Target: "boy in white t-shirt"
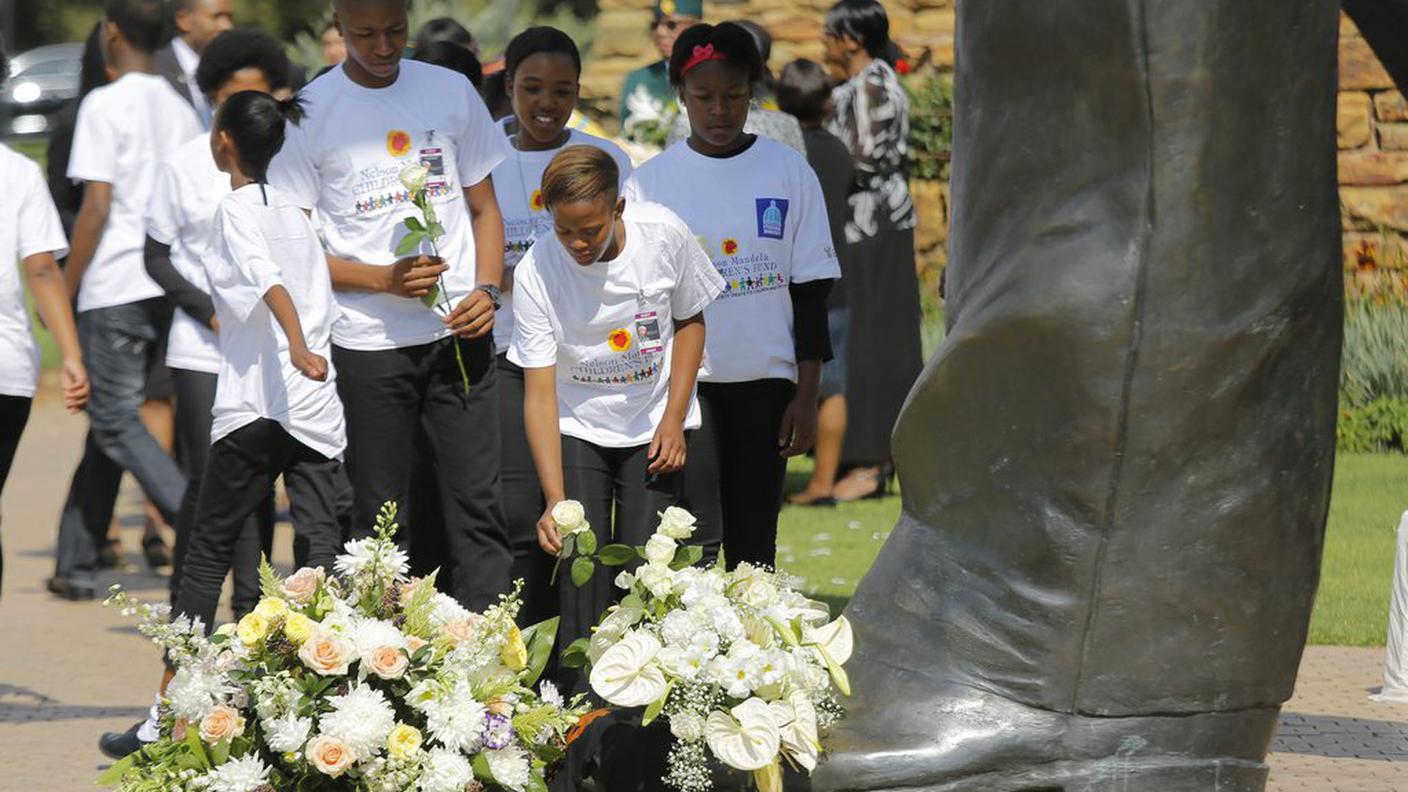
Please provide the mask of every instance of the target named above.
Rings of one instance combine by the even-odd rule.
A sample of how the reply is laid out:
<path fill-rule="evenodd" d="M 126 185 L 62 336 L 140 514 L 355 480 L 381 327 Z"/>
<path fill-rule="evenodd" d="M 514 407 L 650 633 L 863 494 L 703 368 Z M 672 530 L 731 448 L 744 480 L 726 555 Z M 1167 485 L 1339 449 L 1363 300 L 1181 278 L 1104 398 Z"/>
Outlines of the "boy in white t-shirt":
<path fill-rule="evenodd" d="M 516 134 L 511 135 L 509 156 L 493 170 L 493 184 L 505 225 L 503 308 L 497 315 L 494 332 L 498 361 L 503 500 L 508 533 L 513 553 L 512 578 L 523 580 L 521 620 L 530 625 L 558 614 L 557 594 L 552 588 L 553 560 L 540 552 L 535 525 L 545 506 L 523 423 L 524 371 L 506 358 L 514 330 L 512 304 L 514 267 L 537 238 L 550 234 L 553 221 L 542 200 L 541 177 L 554 155 L 569 145 L 589 145 L 605 150 L 617 164 L 622 182 L 631 173 L 630 159 L 614 143 L 568 127 L 578 97 L 581 60 L 577 46 L 567 34 L 553 27 L 532 27 L 512 38 L 504 53 L 507 90 L 513 105 Z"/>
<path fill-rule="evenodd" d="M 204 261 L 212 252 L 214 212 L 222 199 L 230 193 L 230 177 L 218 169 L 212 153 L 209 135 L 202 133 L 184 144 L 163 164 L 146 212 L 145 267 L 175 309 L 168 338 L 165 364 L 170 368 L 176 397 L 175 432 L 176 457 L 189 483 L 174 526 L 176 538 L 170 589 L 173 597 L 178 587 L 210 444 L 211 414 L 221 362 L 216 335 L 217 323 Z M 217 110 L 225 100 L 242 90 L 270 92 L 287 86 L 290 64 L 280 42 L 257 30 L 236 30 L 219 34 L 204 47 L 195 80 L 207 106 Z M 272 495 L 243 528 L 232 559 L 234 585 L 230 604 L 237 619 L 254 608 L 260 596 L 258 569 L 261 555 L 271 555 L 274 509 Z"/>
<path fill-rule="evenodd" d="M 491 333 L 500 296 L 504 230 L 489 173 L 504 157 L 506 142 L 466 77 L 439 67 L 400 59 L 408 36 L 406 0 L 338 0 L 334 16 L 347 44 L 347 60 L 303 89 L 308 113 L 302 125 L 290 128 L 287 145 L 271 166 L 270 182 L 307 210 L 317 209 L 327 244 L 328 263 L 341 315 L 334 328 L 333 353 L 348 424 L 348 469 L 354 487 L 353 534 L 369 533 L 384 501 L 408 505 L 412 563 L 418 573 L 440 566 L 445 587 L 465 606 L 481 610 L 508 590 L 511 560 L 500 498 L 497 378 Z M 414 162 L 430 171 L 426 190 L 446 233 L 435 242 L 439 256 L 398 256 L 395 250 L 407 232 L 403 221 L 417 211 L 398 173 Z M 432 472 L 439 495 L 439 514 L 431 518 L 408 501 L 413 470 Z M 448 548 L 448 557 L 425 558 L 426 533 Z M 419 430 L 431 457 L 416 465 L 415 440 Z M 461 376 L 460 359 L 468 374 L 468 389 Z"/>
<path fill-rule="evenodd" d="M 72 311 L 56 260 L 69 250 L 58 215 L 39 165 L 0 144 L 0 183 L 7 185 L 0 197 L 0 312 L 0 492 L 3 488 L 28 417 L 39 374 L 40 353 L 32 331 L 24 286 L 28 288 L 49 332 L 53 335 L 61 354 L 60 380 L 65 406 L 72 412 L 80 411 L 87 401 L 89 388 Z M 17 260 L 23 263 L 23 286 L 20 271 L 13 265 Z M 5 73 L 5 58 L 0 54 L 0 73 Z M 3 578 L 3 556 L 0 552 L 0 578 Z"/>
<path fill-rule="evenodd" d="M 628 204 L 618 196 L 618 170 L 610 154 L 592 146 L 570 146 L 557 155 L 544 173 L 541 187 L 554 222 L 554 234 L 540 238 L 518 265 L 515 333 L 508 357 L 525 371 L 524 423 L 547 507 L 536 524 L 541 548 L 554 556 L 563 545 L 551 509 L 567 497 L 581 502 L 599 541 L 641 545 L 653 531 L 658 513 L 677 502 L 684 486 L 679 473 L 686 460 L 686 432 L 701 425 L 694 384 L 705 346 L 704 308 L 723 291 L 724 283 L 685 224 L 666 208 L 651 204 Z M 599 574 L 580 587 L 573 584 L 565 567 L 557 583 L 561 598 L 560 647 L 586 635 L 613 599 L 612 576 Z M 569 690 L 576 687 L 577 676 L 569 671 L 562 680 Z"/>
<path fill-rule="evenodd" d="M 87 94 L 79 109 L 67 176 L 86 183 L 82 207 L 75 221 L 71 252 L 64 274 L 70 293 L 77 296 L 79 334 L 92 384 L 89 437 L 60 521 L 56 575 L 48 582 L 51 592 L 69 599 L 93 598 L 99 552 L 108 525 L 96 515 L 109 513 L 124 469 L 132 473 L 166 522 L 174 522 L 187 484 L 178 466 L 142 423 L 139 410 L 144 398 L 147 371 L 168 314 L 160 288 L 143 270 L 144 214 L 161 161 L 202 129 L 194 110 L 162 78 L 153 73 L 152 53 L 161 42 L 165 21 L 161 0 L 108 0 L 103 31 L 104 50 L 116 80 Z"/>

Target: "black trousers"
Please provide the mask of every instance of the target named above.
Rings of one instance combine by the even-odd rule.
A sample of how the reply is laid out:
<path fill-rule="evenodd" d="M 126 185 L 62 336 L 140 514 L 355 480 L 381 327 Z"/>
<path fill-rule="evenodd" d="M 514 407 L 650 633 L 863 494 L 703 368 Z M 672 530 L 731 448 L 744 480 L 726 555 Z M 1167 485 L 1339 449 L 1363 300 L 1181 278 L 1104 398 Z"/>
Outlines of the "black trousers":
<path fill-rule="evenodd" d="M 555 560 L 539 548 L 536 526 L 546 506 L 527 438 L 524 417 L 524 401 L 525 383 L 523 369 L 507 360 L 506 355 L 498 355 L 498 362 L 502 492 L 507 531 L 513 557 L 510 578 L 523 580 L 522 603 L 518 621 L 523 625 L 531 625 L 559 615 L 558 593 L 553 590 L 552 571 Z"/>
<path fill-rule="evenodd" d="M 174 607 L 199 497 L 200 488 L 209 454 L 213 407 L 218 375 L 173 367 L 171 373 L 175 398 L 175 457 L 188 482 L 174 528 L 173 574 L 170 579 L 170 595 Z M 237 620 L 257 605 L 261 593 L 258 576 L 260 557 L 271 555 L 274 526 L 274 498 L 271 490 L 241 528 L 231 556 L 233 577 L 232 608 Z"/>
<path fill-rule="evenodd" d="M 658 513 L 679 502 L 682 492 L 682 477 L 677 473 L 651 477 L 647 475 L 649 445 L 626 448 L 606 448 L 573 437 L 563 437 L 563 467 L 565 495 L 581 503 L 601 547 L 609 543 L 643 545 L 658 526 Z M 561 614 L 558 647 L 564 647 L 579 638 L 586 637 L 609 605 L 616 601 L 620 592 L 613 584 L 619 568 L 599 568 L 585 585 L 578 587 L 571 582 L 569 564 L 562 564 L 557 581 Z M 559 676 L 565 693 L 585 691 L 585 680 L 576 670 L 564 669 Z"/>
<path fill-rule="evenodd" d="M 348 437 L 347 464 L 354 491 L 352 536 L 367 536 L 374 528 L 376 515 L 384 503 L 392 500 L 404 507 L 413 554 L 421 536 L 431 536 L 430 543 L 443 542 L 445 556 L 440 564 L 453 582 L 449 591 L 464 607 L 481 611 L 508 590 L 511 556 L 501 501 L 499 411 L 496 369 L 491 338 L 459 342 L 472 387 L 465 394 L 451 339 L 391 350 L 362 351 L 333 347 L 339 394 L 344 405 Z M 412 497 L 412 470 L 432 471 L 439 510 L 417 510 Z M 429 464 L 416 464 L 416 433 L 420 432 Z"/>
<path fill-rule="evenodd" d="M 706 559 L 715 556 L 721 545 L 729 569 L 743 561 L 774 566 L 778 518 L 786 472 L 786 459 L 780 456 L 777 436 L 785 409 L 795 394 L 796 384 L 779 378 L 736 383 L 699 383 L 698 391 L 703 423 L 692 439 L 684 472 L 685 505 L 699 520 L 693 543 L 703 545 Z"/>
<path fill-rule="evenodd" d="M 201 618 L 208 632 L 212 628 L 220 591 L 245 523 L 264 501 L 276 478 L 282 474 L 289 494 L 296 532 L 295 559 L 299 566 L 322 566 L 331 572 L 341 538 L 337 514 L 339 463 L 303 445 L 275 421 L 261 418 L 221 438 L 211 446 L 173 612 Z"/>
<path fill-rule="evenodd" d="M 16 453 L 19 442 L 31 411 L 32 399 L 27 397 L 0 395 L 0 493 L 2 493 Z M 3 545 L 0 543 L 0 591 L 3 591 Z"/>

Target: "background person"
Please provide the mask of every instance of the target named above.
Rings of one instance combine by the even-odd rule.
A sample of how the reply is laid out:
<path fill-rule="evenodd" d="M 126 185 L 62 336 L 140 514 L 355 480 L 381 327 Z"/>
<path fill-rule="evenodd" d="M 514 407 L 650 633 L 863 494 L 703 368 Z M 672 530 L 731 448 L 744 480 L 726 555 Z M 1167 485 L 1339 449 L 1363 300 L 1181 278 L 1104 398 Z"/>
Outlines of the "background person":
<path fill-rule="evenodd" d="M 676 98 L 668 76 L 668 63 L 675 41 L 683 31 L 703 21 L 703 0 L 657 0 L 654 6 L 650 30 L 653 42 L 662 59 L 630 72 L 624 81 L 621 94 L 620 116 L 623 132 L 629 135 L 633 122 L 639 118 L 657 119 Z"/>
<path fill-rule="evenodd" d="M 234 28 L 233 0 L 176 0 L 172 5 L 172 23 L 175 33 L 167 45 L 157 50 L 154 61 L 157 73 L 166 78 L 181 97 L 190 103 L 202 120 L 203 126 L 208 127 L 211 119 L 211 106 L 197 84 L 197 71 L 201 55 L 207 44 L 222 32 Z"/>

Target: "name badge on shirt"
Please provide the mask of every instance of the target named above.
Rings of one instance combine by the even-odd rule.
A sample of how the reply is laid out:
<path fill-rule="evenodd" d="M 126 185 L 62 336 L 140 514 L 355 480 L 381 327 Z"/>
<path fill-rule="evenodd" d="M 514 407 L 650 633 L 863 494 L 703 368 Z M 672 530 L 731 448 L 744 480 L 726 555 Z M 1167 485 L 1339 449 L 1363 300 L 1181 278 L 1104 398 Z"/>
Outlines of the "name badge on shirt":
<path fill-rule="evenodd" d="M 419 149 L 419 156 L 420 164 L 428 170 L 429 176 L 427 183 L 427 187 L 432 186 L 446 187 L 443 148 L 432 146 Z"/>
<path fill-rule="evenodd" d="M 636 329 L 637 347 L 641 354 L 656 354 L 663 351 L 664 346 L 661 335 L 658 311 L 641 309 L 635 315 L 633 321 Z"/>

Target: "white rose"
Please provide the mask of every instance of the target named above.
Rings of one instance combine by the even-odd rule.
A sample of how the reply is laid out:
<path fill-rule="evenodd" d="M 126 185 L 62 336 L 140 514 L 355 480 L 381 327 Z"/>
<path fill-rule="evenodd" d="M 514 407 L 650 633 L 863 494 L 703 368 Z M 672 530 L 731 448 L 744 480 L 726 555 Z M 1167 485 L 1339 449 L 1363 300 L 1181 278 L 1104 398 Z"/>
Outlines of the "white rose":
<path fill-rule="evenodd" d="M 566 534 L 575 532 L 585 524 L 585 509 L 579 501 L 569 499 L 561 501 L 554 505 L 551 514 L 555 524 L 562 533 Z"/>
<path fill-rule="evenodd" d="M 673 561 L 676 550 L 678 546 L 674 539 L 659 533 L 651 536 L 645 546 L 645 553 L 646 561 L 651 564 L 667 565 Z"/>
<path fill-rule="evenodd" d="M 672 571 L 666 566 L 654 564 L 648 564 L 638 569 L 638 581 L 648 589 L 653 596 L 661 598 L 671 595 L 673 589 L 673 582 Z"/>
<path fill-rule="evenodd" d="M 407 190 L 413 193 L 419 192 L 425 188 L 430 174 L 428 168 L 418 162 L 407 164 L 399 173 L 400 182 Z"/>
<path fill-rule="evenodd" d="M 624 590 L 629 590 L 634 584 L 637 578 L 633 574 L 627 571 L 623 570 L 615 577 L 615 586 Z"/>
<path fill-rule="evenodd" d="M 671 506 L 659 515 L 661 520 L 658 532 L 673 539 L 685 539 L 690 537 L 695 531 L 696 518 L 685 509 Z"/>

